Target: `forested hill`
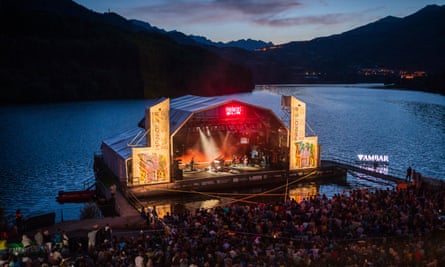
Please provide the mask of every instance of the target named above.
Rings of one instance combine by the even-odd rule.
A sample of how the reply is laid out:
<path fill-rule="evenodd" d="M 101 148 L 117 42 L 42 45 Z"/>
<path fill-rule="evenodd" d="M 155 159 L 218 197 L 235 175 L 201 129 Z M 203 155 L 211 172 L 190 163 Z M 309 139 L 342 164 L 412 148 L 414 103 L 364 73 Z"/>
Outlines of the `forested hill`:
<path fill-rule="evenodd" d="M 214 95 L 249 91 L 253 89 L 252 76 L 249 69 L 224 59 L 220 56 L 201 47 L 181 45 L 164 35 L 145 31 L 115 13 L 99 14 L 91 11 L 69 0 L 1 0 L 0 5 L 0 78 L 2 85 L 1 102 L 8 103 L 66 101 L 101 99 L 150 98 L 163 96 L 172 97 L 185 94 Z"/>

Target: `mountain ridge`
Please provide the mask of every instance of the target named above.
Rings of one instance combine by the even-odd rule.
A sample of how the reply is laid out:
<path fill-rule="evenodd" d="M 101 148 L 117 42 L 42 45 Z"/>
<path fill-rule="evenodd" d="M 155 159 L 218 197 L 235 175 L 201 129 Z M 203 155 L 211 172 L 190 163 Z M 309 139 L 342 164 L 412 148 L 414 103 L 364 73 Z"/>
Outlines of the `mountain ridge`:
<path fill-rule="evenodd" d="M 231 61 L 246 65 L 252 70 L 254 83 L 258 84 L 275 83 L 354 82 L 382 82 L 434 92 L 443 93 L 444 89 L 439 86 L 444 81 L 445 55 L 442 47 L 445 47 L 445 28 L 441 25 L 445 25 L 445 6 L 433 5 L 428 5 L 416 12 L 402 18 L 391 15 L 362 26 L 341 33 L 319 37 L 306 41 L 294 41 L 279 45 L 266 46 L 259 49 L 252 49 L 248 50 L 233 46 L 228 47 L 224 46 L 218 47 L 205 37 L 197 37 L 208 49 Z M 407 72 L 414 73 L 427 73 L 413 80 L 402 80 L 400 76 L 411 77 Z M 366 69 L 374 69 L 375 75 L 370 75 Z M 182 36 L 186 38 L 191 36 Z"/>
<path fill-rule="evenodd" d="M 236 41 L 220 46 L 204 37 L 186 35 L 177 31 L 167 32 L 147 23 L 128 19 L 111 12 L 100 14 L 85 8 L 70 0 L 3 0 L 0 5 L 0 23 L 5 26 L 0 29 L 0 78 L 6 91 L 1 94 L 0 102 L 39 102 L 134 98 L 172 97 L 184 94 L 214 95 L 252 91 L 254 84 L 281 83 L 320 83 L 385 82 L 404 87 L 444 94 L 445 46 L 445 6 L 430 5 L 404 18 L 388 16 L 369 24 L 341 33 L 305 41 L 293 41 L 285 44 L 246 49 L 236 45 Z M 405 77 L 413 77 L 412 73 L 427 73 L 414 79 L 400 79 L 402 72 Z M 261 45 L 265 42 L 246 39 L 241 41 L 245 45 L 248 41 L 254 45 Z"/>
<path fill-rule="evenodd" d="M 111 13 L 99 14 L 89 10 L 69 0 L 2 0 L 0 7 L 0 23 L 7 26 L 0 28 L 0 50 L 2 54 L 0 58 L 0 76 L 3 86 L 0 102 L 9 103 L 69 101 L 107 99 L 173 97 L 185 94 L 216 95 L 252 91 L 253 85 L 250 70 L 242 65 L 228 61 L 215 53 L 201 47 L 182 45 L 167 36 L 157 33 L 150 33 L 135 26 L 117 14 Z"/>
<path fill-rule="evenodd" d="M 271 42 L 267 42 L 260 40 L 244 39 L 234 40 L 227 42 L 215 42 L 203 36 L 193 35 L 187 35 L 181 32 L 175 30 L 171 31 L 167 31 L 152 25 L 148 22 L 143 21 L 139 20 L 131 19 L 130 22 L 137 26 L 141 27 L 150 32 L 156 32 L 167 35 L 179 43 L 189 45 L 199 45 L 219 47 L 231 47 L 240 48 L 252 51 L 258 49 L 275 45 Z"/>
<path fill-rule="evenodd" d="M 283 81 L 294 83 L 317 82 L 380 82 L 395 83 L 428 91 L 443 93 L 445 63 L 445 6 L 429 5 L 412 14 L 402 18 L 398 18 L 389 16 L 366 25 L 338 34 L 316 38 L 312 40 L 291 42 L 265 51 L 258 52 L 249 60 L 249 65 L 253 71 L 255 83 L 275 83 Z M 400 80 L 401 74 L 405 72 L 425 72 L 426 76 L 415 78 L 416 81 Z M 385 74 L 363 76 L 363 70 L 367 68 L 385 69 L 389 72 Z M 274 66 L 274 70 L 265 68 L 260 62 L 266 62 Z M 311 74 L 309 80 L 307 73 L 316 73 L 315 78 Z M 231 54 L 232 59 L 236 61 L 238 57 Z"/>

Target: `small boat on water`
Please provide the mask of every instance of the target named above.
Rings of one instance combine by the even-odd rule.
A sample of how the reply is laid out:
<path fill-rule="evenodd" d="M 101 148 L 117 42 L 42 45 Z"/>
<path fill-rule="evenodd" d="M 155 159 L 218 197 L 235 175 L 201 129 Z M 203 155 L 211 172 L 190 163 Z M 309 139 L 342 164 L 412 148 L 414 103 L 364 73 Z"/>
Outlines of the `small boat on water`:
<path fill-rule="evenodd" d="M 86 202 L 93 199 L 96 195 L 96 191 L 94 190 L 82 190 L 80 191 L 69 191 L 67 192 L 63 191 L 59 191 L 56 200 L 61 203 L 72 202 L 78 203 L 81 202 Z"/>

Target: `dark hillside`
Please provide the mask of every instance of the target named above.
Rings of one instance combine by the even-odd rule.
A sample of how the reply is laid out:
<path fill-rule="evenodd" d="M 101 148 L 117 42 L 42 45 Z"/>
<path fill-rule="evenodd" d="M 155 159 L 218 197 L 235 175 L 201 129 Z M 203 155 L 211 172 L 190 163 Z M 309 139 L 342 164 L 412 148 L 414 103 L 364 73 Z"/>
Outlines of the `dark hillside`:
<path fill-rule="evenodd" d="M 69 0 L 1 0 L 0 5 L 0 78 L 2 82 L 2 91 L 0 101 L 9 103 L 16 102 L 33 102 L 66 101 L 94 99 L 113 99 L 167 96 L 173 96 L 190 93 L 209 95 L 248 91 L 253 88 L 252 78 L 249 70 L 239 65 L 233 64 L 202 48 L 181 45 L 169 38 L 157 33 L 148 33 L 116 14 L 98 14 L 90 11 Z"/>

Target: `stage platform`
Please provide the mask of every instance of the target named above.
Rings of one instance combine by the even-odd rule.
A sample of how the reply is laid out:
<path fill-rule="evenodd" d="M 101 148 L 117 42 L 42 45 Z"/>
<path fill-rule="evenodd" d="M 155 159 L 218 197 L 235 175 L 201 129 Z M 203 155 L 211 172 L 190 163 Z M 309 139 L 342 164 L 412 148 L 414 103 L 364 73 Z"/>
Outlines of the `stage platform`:
<path fill-rule="evenodd" d="M 193 170 L 184 170 L 181 179 L 175 179 L 171 182 L 128 187 L 127 191 L 131 194 L 137 197 L 167 196 L 182 193 L 185 191 L 208 191 L 219 192 L 217 191 L 236 188 L 238 189 L 264 185 L 280 185 L 290 182 L 301 181 L 301 182 L 314 179 L 320 180 L 322 179 L 337 180 L 337 181 L 346 179 L 346 170 L 335 166 L 322 167 L 314 169 L 288 170 L 283 169 L 279 170 L 268 170 L 260 167 L 248 166 L 237 166 L 239 167 L 216 172 L 197 168 Z"/>

